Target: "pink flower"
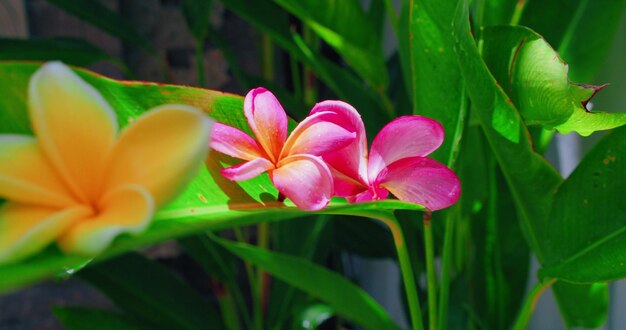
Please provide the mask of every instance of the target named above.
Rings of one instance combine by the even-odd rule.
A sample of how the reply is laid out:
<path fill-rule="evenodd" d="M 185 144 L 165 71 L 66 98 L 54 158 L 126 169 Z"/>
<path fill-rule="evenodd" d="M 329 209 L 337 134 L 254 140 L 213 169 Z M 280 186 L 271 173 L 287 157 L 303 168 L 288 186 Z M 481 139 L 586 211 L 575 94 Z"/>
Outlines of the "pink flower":
<path fill-rule="evenodd" d="M 277 190 L 299 207 L 306 210 L 318 210 L 325 207 L 333 195 L 333 179 L 329 168 L 319 156 L 331 151 L 345 147 L 355 140 L 356 133 L 341 124 L 341 120 L 335 112 L 318 111 L 302 121 L 287 139 L 288 121 L 285 111 L 272 93 L 263 88 L 255 88 L 247 94 L 244 101 L 244 113 L 256 140 L 238 129 L 224 124 L 216 123 L 213 128 L 211 146 L 215 150 L 246 162 L 222 170 L 222 175 L 230 180 L 239 181 L 251 179 L 267 171 Z"/>
<path fill-rule="evenodd" d="M 337 116 L 329 116 L 339 125 L 357 133 L 355 142 L 340 150 L 325 154 L 323 158 L 329 166 L 334 177 L 335 195 L 345 197 L 351 202 L 362 202 L 387 198 L 391 191 L 398 199 L 423 205 L 430 210 L 439 210 L 454 204 L 460 196 L 460 182 L 456 175 L 444 165 L 434 160 L 425 157 L 440 146 L 444 138 L 443 127 L 437 121 L 421 116 L 405 116 L 397 118 L 385 126 L 374 139 L 369 157 L 367 153 L 367 141 L 363 124 L 360 115 L 352 106 L 340 101 L 325 101 L 318 103 L 312 110 L 309 116 L 314 116 L 318 113 L 335 113 Z"/>

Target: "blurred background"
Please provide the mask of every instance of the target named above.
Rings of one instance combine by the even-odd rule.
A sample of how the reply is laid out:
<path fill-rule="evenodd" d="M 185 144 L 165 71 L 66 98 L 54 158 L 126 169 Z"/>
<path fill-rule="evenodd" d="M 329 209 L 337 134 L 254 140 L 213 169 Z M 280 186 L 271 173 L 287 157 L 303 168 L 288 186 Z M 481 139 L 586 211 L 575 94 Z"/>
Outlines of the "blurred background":
<path fill-rule="evenodd" d="M 0 60 L 58 58 L 68 63 L 82 66 L 111 78 L 152 81 L 204 87 L 243 95 L 248 89 L 258 85 L 282 87 L 273 91 L 287 104 L 286 110 L 297 120 L 308 111 L 315 100 L 337 96 L 322 86 L 316 87 L 317 95 L 303 95 L 304 104 L 280 92 L 285 88 L 294 90 L 297 84 L 317 84 L 315 75 L 305 68 L 288 60 L 287 53 L 269 42 L 266 36 L 218 0 L 210 2 L 208 34 L 200 36 L 186 17 L 182 0 L 100 0 L 105 10 L 97 5 L 87 12 L 72 7 L 72 1 L 54 0 L 0 0 Z M 0 297 L 0 329 L 61 329 L 51 311 L 51 306 L 73 306 L 112 307 L 111 302 L 96 290 L 76 279 L 44 283 Z M 365 256 L 345 248 L 340 260 L 347 275 L 360 283 L 389 310 L 391 315 L 406 326 L 398 289 L 400 276 L 395 262 L 383 254 Z M 611 49 L 596 80 L 582 83 L 610 84 L 592 100 L 594 109 L 609 111 L 626 111 L 626 18 L 623 14 Z M 547 153 L 547 158 L 566 176 L 573 170 L 580 159 L 599 138 L 602 133 L 583 139 L 574 134 L 556 136 Z M 175 268 L 185 277 L 193 281 L 194 267 L 179 251 L 176 245 L 168 243 L 148 249 L 145 253 Z M 541 299 L 531 322 L 530 329 L 564 329 L 553 296 L 546 294 Z M 623 329 L 626 324 L 626 281 L 610 284 L 611 292 L 609 319 L 604 329 Z M 391 61 L 397 47 L 391 28 L 387 23 L 383 35 L 387 58 Z M 267 72 L 261 59 L 272 61 L 274 70 Z M 528 276 L 531 282 L 538 266 L 535 260 Z M 318 50 L 329 58 L 338 57 L 325 48 Z M 104 21 L 102 25 L 94 24 L 94 15 Z M 298 30 L 302 27 L 295 19 L 291 28 Z M 370 1 L 363 1 L 363 6 L 369 9 Z M 31 40 L 22 44 L 16 39 Z M 294 78 L 294 70 L 300 77 Z"/>

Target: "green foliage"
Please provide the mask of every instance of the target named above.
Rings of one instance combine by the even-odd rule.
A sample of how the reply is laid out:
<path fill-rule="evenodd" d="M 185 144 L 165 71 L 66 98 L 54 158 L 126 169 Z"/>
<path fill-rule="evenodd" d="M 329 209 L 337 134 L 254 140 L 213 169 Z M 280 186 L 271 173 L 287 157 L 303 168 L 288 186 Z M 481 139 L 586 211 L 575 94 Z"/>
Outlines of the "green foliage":
<path fill-rule="evenodd" d="M 82 330 L 87 328 L 97 330 L 117 329 L 120 330 L 134 330 L 141 329 L 137 322 L 119 313 L 103 310 L 79 307 L 54 307 L 53 312 L 57 319 L 63 326 L 66 330 Z"/>
<path fill-rule="evenodd" d="M 270 273 L 274 276 L 323 301 L 333 308 L 336 313 L 362 325 L 377 329 L 399 329 L 386 312 L 378 303 L 361 289 L 340 275 L 329 271 L 304 259 L 265 250 L 245 244 L 229 242 L 220 238 L 218 242 L 228 250 L 246 261 L 256 265 Z"/>
<path fill-rule="evenodd" d="M 158 264 L 138 254 L 130 253 L 82 270 L 78 273 L 79 277 L 91 283 L 110 298 L 118 306 L 125 311 L 153 327 L 164 329 L 205 329 L 209 323 L 213 329 L 221 329 L 225 327 L 212 307 L 191 287 L 176 275 Z"/>

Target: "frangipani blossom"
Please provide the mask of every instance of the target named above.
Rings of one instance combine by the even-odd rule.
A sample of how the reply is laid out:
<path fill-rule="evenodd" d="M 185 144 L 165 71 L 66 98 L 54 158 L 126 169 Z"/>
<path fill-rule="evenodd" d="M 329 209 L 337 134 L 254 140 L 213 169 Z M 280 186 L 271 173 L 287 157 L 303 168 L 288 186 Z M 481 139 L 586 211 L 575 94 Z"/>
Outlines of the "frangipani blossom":
<path fill-rule="evenodd" d="M 354 141 L 357 133 L 344 127 L 336 113 L 321 110 L 303 120 L 287 138 L 288 121 L 285 111 L 272 93 L 262 87 L 249 91 L 244 100 L 244 113 L 256 140 L 238 129 L 224 124 L 216 123 L 212 135 L 211 147 L 217 151 L 236 158 L 246 160 L 242 163 L 222 170 L 223 176 L 230 180 L 240 181 L 253 178 L 267 171 L 277 190 L 299 207 L 306 210 L 319 210 L 326 206 L 333 194 L 333 180 L 329 169 L 319 156 L 336 149 L 341 149 Z"/>
<path fill-rule="evenodd" d="M 330 167 L 334 177 L 335 195 L 345 197 L 351 202 L 362 202 L 387 198 L 389 191 L 401 200 L 420 204 L 431 210 L 438 210 L 450 206 L 458 200 L 460 193 L 460 183 L 456 175 L 444 165 L 434 160 L 425 157 L 440 146 L 444 138 L 443 127 L 437 121 L 421 116 L 405 116 L 397 118 L 385 126 L 374 139 L 368 158 L 367 141 L 363 123 L 357 111 L 351 105 L 338 101 L 325 101 L 317 104 L 310 113 L 311 117 L 320 111 L 337 113 L 336 119 L 346 127 L 357 132 L 357 139 L 354 143 L 340 150 L 326 154 L 322 157 Z"/>
<path fill-rule="evenodd" d="M 120 233 L 139 233 L 147 227 L 156 209 L 176 197 L 198 170 L 206 156 L 212 120 L 194 108 L 182 105 L 165 105 L 155 108 L 138 118 L 120 134 L 115 112 L 98 92 L 62 63 L 52 62 L 42 66 L 31 78 L 28 91 L 29 113 L 35 136 L 0 134 L 0 197 L 7 201 L 0 206 L 0 263 L 13 261 L 37 252 L 55 240 L 63 251 L 91 256 L 103 250 Z"/>

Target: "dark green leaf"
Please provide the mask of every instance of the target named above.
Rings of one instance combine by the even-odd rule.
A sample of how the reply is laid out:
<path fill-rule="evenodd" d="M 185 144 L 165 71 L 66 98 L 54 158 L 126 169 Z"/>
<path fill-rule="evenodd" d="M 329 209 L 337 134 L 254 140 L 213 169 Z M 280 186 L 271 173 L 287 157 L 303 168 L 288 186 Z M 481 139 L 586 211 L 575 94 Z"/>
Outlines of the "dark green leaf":
<path fill-rule="evenodd" d="M 454 42 L 452 35 L 452 22 L 456 5 L 454 1 L 405 1 L 400 17 L 399 39 L 400 55 L 406 77 L 405 82 L 410 88 L 414 113 L 438 120 L 444 126 L 445 136 L 444 143 L 430 156 L 450 166 L 454 164 L 463 129 L 467 106 L 463 86 L 463 81 L 453 48 Z"/>
<path fill-rule="evenodd" d="M 379 89 L 383 89 L 388 85 L 388 80 L 381 40 L 376 37 L 381 35 L 375 31 L 374 27 L 363 10 L 359 1 L 355 0 L 344 0 L 340 1 L 328 0 L 273 0 L 300 19 L 321 37 L 327 43 L 336 49 L 342 57 L 359 75 Z"/>
<path fill-rule="evenodd" d="M 454 26 L 455 48 L 466 84 L 467 90 L 485 135 L 509 185 L 520 219 L 522 229 L 528 243 L 542 264 L 548 249 L 550 236 L 546 232 L 554 194 L 563 180 L 560 176 L 540 155 L 533 151 L 528 132 L 521 119 L 517 110 L 490 73 L 482 60 L 471 35 L 468 18 L 467 3 L 461 0 L 458 4 Z M 589 295 L 580 294 L 585 290 L 569 291 L 572 301 L 589 304 L 602 304 L 604 301 L 584 301 Z M 563 314 L 569 314 L 568 310 Z"/>
<path fill-rule="evenodd" d="M 82 270 L 78 275 L 92 284 L 114 301 L 117 306 L 127 313 L 143 319 L 156 327 L 164 329 L 217 329 L 224 328 L 223 324 L 215 310 L 210 304 L 179 277 L 164 267 L 136 253 L 130 253 Z"/>
<path fill-rule="evenodd" d="M 80 307 L 54 307 L 53 312 L 57 319 L 63 326 L 66 330 L 82 330 L 86 329 L 99 330 L 107 330 L 111 329 L 122 330 L 137 330 L 142 328 L 137 322 L 119 313 L 103 310 Z"/>
<path fill-rule="evenodd" d="M 191 33 L 198 42 L 203 42 L 208 32 L 210 25 L 210 15 L 213 3 L 213 0 L 182 0 L 182 12 L 188 27 Z"/>
<path fill-rule="evenodd" d="M 606 322 L 608 314 L 609 296 L 608 287 L 606 283 L 596 283 L 588 285 L 580 285 L 563 282 L 556 282 L 552 287 L 554 293 L 566 324 L 570 327 L 599 328 Z"/>
<path fill-rule="evenodd" d="M 332 272 L 305 259 L 265 250 L 247 244 L 230 242 L 222 239 L 217 240 L 227 249 L 244 260 L 257 266 L 276 277 L 313 296 L 327 303 L 337 314 L 357 323 L 372 329 L 400 329 L 397 325 L 393 322 L 386 311 L 370 296 L 364 291 L 339 274 Z"/>
<path fill-rule="evenodd" d="M 84 21 L 93 25 L 112 35 L 152 53 L 156 52 L 150 44 L 146 38 L 138 33 L 133 26 L 116 12 L 103 5 L 99 0 L 46 0 L 49 2 Z"/>
<path fill-rule="evenodd" d="M 550 238 L 545 267 L 542 273 L 547 276 L 578 282 L 602 282 L 626 277 L 626 210 L 623 199 L 626 182 L 623 175 L 626 171 L 626 128 L 619 128 L 606 136 L 601 142 L 597 144 L 560 188 L 557 194 L 550 221 L 546 227 L 547 234 Z"/>
<path fill-rule="evenodd" d="M 17 60 L 42 61 L 59 60 L 71 65 L 84 66 L 105 60 L 113 60 L 114 58 L 101 49 L 82 39 L 65 37 L 63 38 L 40 38 L 22 39 L 0 38 L 0 60 Z"/>

